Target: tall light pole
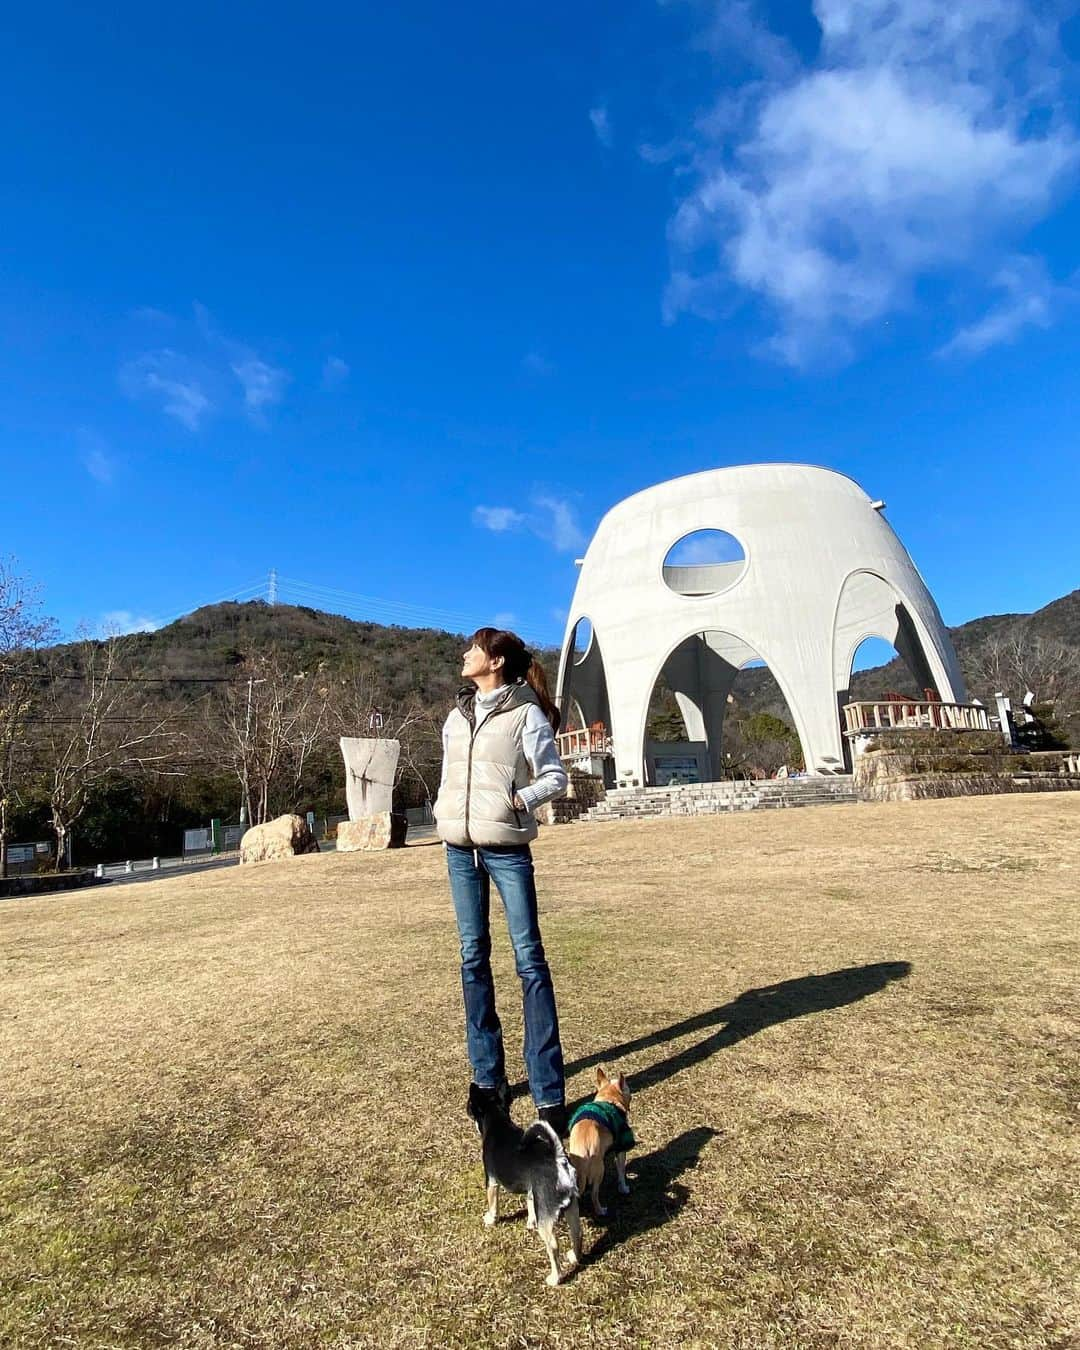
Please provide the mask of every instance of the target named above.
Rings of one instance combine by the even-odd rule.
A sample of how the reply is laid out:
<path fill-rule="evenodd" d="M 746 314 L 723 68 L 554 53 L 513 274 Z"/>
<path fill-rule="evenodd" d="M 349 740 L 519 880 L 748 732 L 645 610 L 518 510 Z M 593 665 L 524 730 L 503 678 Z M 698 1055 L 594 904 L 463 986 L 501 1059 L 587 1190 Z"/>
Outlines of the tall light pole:
<path fill-rule="evenodd" d="M 245 724 L 245 733 L 243 747 L 243 797 L 240 807 L 240 825 L 247 824 L 250 802 L 250 790 L 249 769 L 251 726 L 253 698 L 253 688 L 256 683 L 265 683 L 265 678 L 255 679 L 253 675 L 249 675 L 248 682 Z"/>

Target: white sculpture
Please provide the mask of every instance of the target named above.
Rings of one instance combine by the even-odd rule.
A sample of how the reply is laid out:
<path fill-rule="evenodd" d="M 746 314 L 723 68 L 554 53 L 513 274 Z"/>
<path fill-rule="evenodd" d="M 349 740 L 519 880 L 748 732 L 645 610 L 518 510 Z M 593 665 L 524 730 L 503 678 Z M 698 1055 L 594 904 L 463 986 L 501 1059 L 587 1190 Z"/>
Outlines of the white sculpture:
<path fill-rule="evenodd" d="M 852 479 L 831 470 L 796 464 L 765 464 L 713 470 L 665 482 L 621 501 L 602 519 L 583 561 L 564 638 L 557 697 L 565 716 L 573 702 L 584 726 L 600 721 L 611 731 L 618 780 L 645 782 L 644 741 L 650 696 L 661 672 L 675 694 L 691 740 L 707 742 L 713 777 L 720 777 L 720 743 L 728 694 L 739 669 L 753 660 L 764 660 L 786 698 L 810 773 L 844 772 L 846 764 L 838 710 L 847 699 L 855 650 L 866 637 L 881 637 L 896 647 L 921 687 L 933 687 L 942 701 L 964 702 L 965 693 L 956 658 L 935 603 L 905 549 L 881 512 L 885 503 L 872 501 Z M 665 567 L 665 559 L 676 542 L 702 529 L 726 531 L 742 545 L 742 561 Z M 576 630 L 587 621 L 593 626 L 589 648 L 575 659 Z"/>
<path fill-rule="evenodd" d="M 400 742 L 396 740 L 342 737 L 340 743 L 346 770 L 346 794 L 349 817 L 352 821 L 391 811 L 396 772 L 400 751 Z"/>

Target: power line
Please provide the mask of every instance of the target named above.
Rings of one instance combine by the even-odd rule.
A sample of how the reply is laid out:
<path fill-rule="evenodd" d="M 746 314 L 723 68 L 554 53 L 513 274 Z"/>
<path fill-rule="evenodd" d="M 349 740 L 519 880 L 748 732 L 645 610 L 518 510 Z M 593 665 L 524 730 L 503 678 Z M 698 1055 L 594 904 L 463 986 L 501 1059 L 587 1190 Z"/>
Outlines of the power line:
<path fill-rule="evenodd" d="M 48 682 L 62 680 L 84 682 L 98 677 L 104 683 L 148 683 L 185 684 L 189 683 L 212 684 L 218 683 L 229 684 L 240 684 L 246 682 L 247 676 L 235 678 L 227 677 L 169 676 L 96 676 L 92 674 L 70 674 L 26 673 L 16 678 Z"/>
<path fill-rule="evenodd" d="M 371 612 L 366 617 L 391 617 L 406 621 L 403 626 L 411 626 L 427 620 L 425 625 L 444 629 L 447 623 L 453 623 L 457 632 L 467 633 L 477 628 L 477 615 L 431 608 L 400 601 L 390 601 L 345 590 L 283 577 L 278 577 L 279 588 L 295 592 L 302 598 Z M 518 631 L 520 635 L 536 646 L 552 646 L 556 644 L 534 633 Z"/>

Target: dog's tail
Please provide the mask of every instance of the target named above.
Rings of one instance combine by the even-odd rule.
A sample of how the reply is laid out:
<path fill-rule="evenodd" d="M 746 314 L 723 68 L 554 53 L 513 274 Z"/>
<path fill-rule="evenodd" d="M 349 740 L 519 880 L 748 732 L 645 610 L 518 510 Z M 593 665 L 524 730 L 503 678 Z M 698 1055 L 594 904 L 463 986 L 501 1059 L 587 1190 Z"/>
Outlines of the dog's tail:
<path fill-rule="evenodd" d="M 543 1121 L 536 1121 L 526 1129 L 524 1139 L 526 1146 L 531 1146 L 554 1160 L 556 1171 L 556 1188 L 561 1202 L 560 1209 L 578 1194 L 577 1176 L 558 1135 L 548 1123 Z"/>

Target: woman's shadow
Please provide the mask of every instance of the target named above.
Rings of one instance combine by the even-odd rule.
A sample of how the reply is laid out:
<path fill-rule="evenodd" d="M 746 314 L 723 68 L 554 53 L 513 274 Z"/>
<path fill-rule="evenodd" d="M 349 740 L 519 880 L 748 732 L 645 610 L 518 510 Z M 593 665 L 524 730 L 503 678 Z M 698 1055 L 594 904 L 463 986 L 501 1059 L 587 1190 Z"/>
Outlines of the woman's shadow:
<path fill-rule="evenodd" d="M 853 1003 L 884 989 L 891 982 L 908 977 L 912 968 L 909 961 L 892 961 L 845 968 L 821 975 L 807 975 L 760 988 L 747 990 L 728 1002 L 654 1032 L 614 1045 L 565 1065 L 566 1078 L 582 1070 L 674 1041 L 693 1033 L 721 1028 L 690 1046 L 632 1074 L 631 1085 L 635 1094 L 654 1087 L 680 1072 L 766 1028 L 785 1021 Z M 570 1104 L 571 1111 L 590 1098 L 585 1097 Z"/>

